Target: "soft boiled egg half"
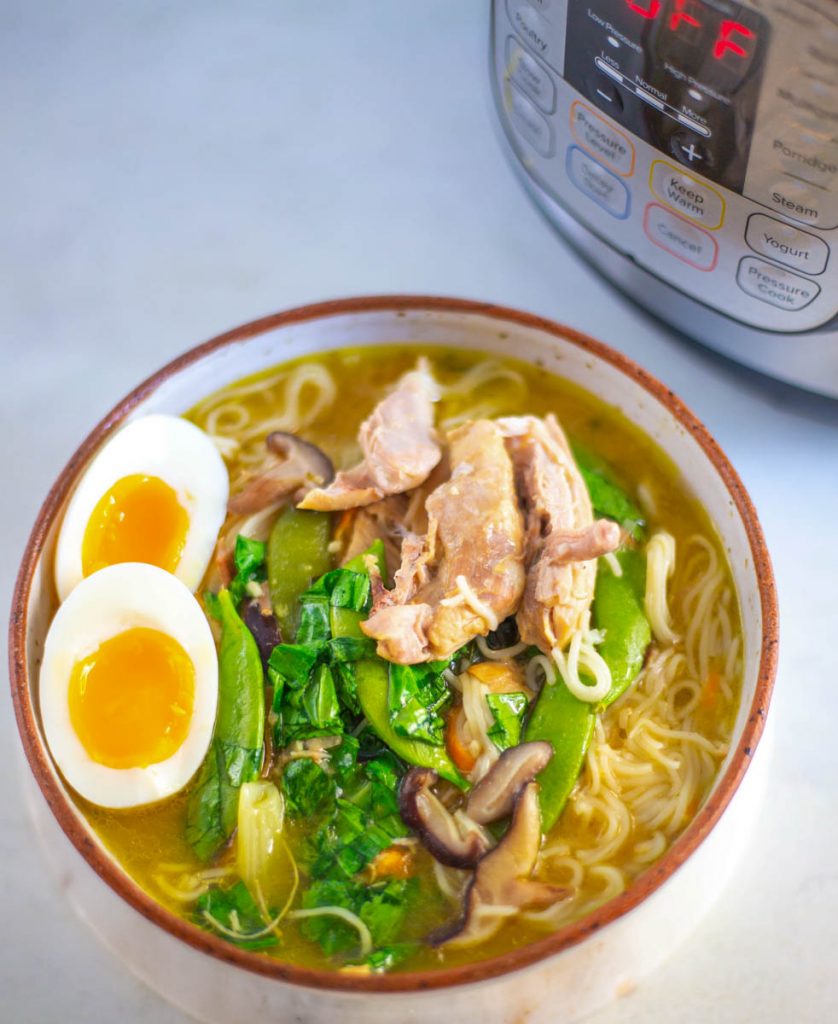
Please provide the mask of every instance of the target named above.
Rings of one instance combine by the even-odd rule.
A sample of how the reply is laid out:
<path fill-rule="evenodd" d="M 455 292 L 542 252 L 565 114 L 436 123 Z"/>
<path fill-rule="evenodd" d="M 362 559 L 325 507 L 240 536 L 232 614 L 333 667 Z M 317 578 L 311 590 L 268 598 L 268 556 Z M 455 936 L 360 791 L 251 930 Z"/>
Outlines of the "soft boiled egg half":
<path fill-rule="evenodd" d="M 70 501 L 58 535 L 55 560 L 55 579 L 59 600 L 64 601 L 79 582 L 104 567 L 124 562 L 142 562 L 157 566 L 177 576 L 190 590 L 196 591 L 206 571 L 226 512 L 230 481 L 222 458 L 210 438 L 196 426 L 176 416 L 154 414 L 132 421 L 107 442 L 88 467 Z"/>
<path fill-rule="evenodd" d="M 218 661 L 211 628 L 195 596 L 176 577 L 152 564 L 125 563 L 104 568 L 79 583 L 56 613 L 46 639 L 40 675 L 40 707 L 46 739 L 57 766 L 68 783 L 85 799 L 105 808 L 129 808 L 162 800 L 183 788 L 202 763 L 212 737 L 218 698 Z"/>

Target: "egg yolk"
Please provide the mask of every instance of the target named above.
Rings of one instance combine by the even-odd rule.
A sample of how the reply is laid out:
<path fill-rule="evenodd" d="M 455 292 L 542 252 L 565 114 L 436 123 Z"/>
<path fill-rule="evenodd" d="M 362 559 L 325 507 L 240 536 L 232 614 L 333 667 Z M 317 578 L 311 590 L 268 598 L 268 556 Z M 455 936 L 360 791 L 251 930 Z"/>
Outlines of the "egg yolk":
<path fill-rule="evenodd" d="M 170 572 L 175 572 L 183 551 L 189 524 L 187 512 L 179 502 L 175 490 L 159 478 L 135 473 L 118 480 L 99 500 L 87 524 L 82 545 L 82 570 L 85 577 L 104 567 L 125 562 L 140 562 L 152 564 Z"/>
<path fill-rule="evenodd" d="M 150 628 L 135 627 L 107 639 L 93 652 L 74 665 L 69 688 L 69 709 L 72 726 L 91 759 L 110 768 L 121 769 L 144 767 L 166 760 L 181 746 L 188 733 L 193 709 L 195 676 L 193 662 L 179 643 L 168 635 Z"/>

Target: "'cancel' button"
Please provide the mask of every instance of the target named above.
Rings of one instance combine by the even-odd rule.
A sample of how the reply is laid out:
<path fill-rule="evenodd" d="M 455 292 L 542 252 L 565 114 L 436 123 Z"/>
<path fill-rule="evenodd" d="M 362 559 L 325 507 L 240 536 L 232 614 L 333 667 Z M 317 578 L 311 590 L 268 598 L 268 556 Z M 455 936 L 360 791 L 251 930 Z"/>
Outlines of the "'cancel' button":
<path fill-rule="evenodd" d="M 754 297 L 776 307 L 790 311 L 798 311 L 809 305 L 817 296 L 821 290 L 819 286 L 810 280 L 753 257 L 745 257 L 740 262 L 737 274 L 737 282 L 742 290 Z"/>

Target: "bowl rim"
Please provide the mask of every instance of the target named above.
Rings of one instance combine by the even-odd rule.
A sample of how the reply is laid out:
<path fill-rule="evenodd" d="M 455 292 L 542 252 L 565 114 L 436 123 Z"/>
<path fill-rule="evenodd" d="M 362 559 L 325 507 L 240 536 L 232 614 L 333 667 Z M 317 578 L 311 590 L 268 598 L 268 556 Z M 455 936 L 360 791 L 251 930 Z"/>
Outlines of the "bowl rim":
<path fill-rule="evenodd" d="M 501 305 L 455 298 L 399 294 L 336 299 L 297 307 L 245 323 L 184 352 L 143 381 L 111 409 L 90 432 L 64 466 L 40 508 L 23 555 L 12 598 L 9 632 L 9 669 L 14 710 L 25 753 L 35 779 L 59 825 L 83 858 L 112 890 L 148 920 L 197 951 L 253 973 L 303 987 L 356 993 L 425 991 L 478 982 L 531 966 L 579 943 L 621 917 L 652 895 L 692 854 L 712 830 L 738 788 L 762 734 L 778 663 L 778 605 L 772 566 L 756 511 L 736 471 L 704 425 L 671 390 L 625 355 L 580 332 L 542 317 Z M 656 399 L 693 436 L 721 478 L 745 528 L 759 590 L 763 629 L 758 677 L 754 696 L 737 748 L 714 793 L 664 855 L 620 894 L 589 914 L 534 942 L 478 962 L 431 971 L 362 975 L 306 968 L 237 948 L 173 913 L 146 893 L 91 837 L 59 783 L 36 723 L 26 655 L 29 601 L 34 573 L 47 533 L 80 475 L 106 436 L 144 399 L 167 380 L 214 351 L 281 327 L 351 314 L 423 312 L 479 316 L 546 333 L 578 347 L 616 368 Z"/>

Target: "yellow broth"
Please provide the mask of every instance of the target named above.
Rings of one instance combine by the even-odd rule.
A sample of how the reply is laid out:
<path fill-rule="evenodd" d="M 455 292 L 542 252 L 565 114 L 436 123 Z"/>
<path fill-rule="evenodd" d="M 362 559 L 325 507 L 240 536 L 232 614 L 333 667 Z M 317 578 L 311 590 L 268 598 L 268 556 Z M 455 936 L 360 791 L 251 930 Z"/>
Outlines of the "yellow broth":
<path fill-rule="evenodd" d="M 281 405 L 283 381 L 277 373 L 315 362 L 329 371 L 338 385 L 336 400 L 299 433 L 325 450 L 341 468 L 357 459 L 356 429 L 395 380 L 425 354 L 444 392 L 437 408 L 437 424 L 476 406 L 481 415 L 556 414 L 572 442 L 581 445 L 606 463 L 617 482 L 636 500 L 639 485 L 656 506 L 648 527 L 669 531 L 680 551 L 691 535 L 702 534 L 716 549 L 727 590 L 732 591 L 732 582 L 724 554 L 705 511 L 687 491 L 677 469 L 652 442 L 618 412 L 576 386 L 533 365 L 510 358 L 489 357 L 518 378 L 495 377 L 468 394 L 444 395 L 446 389 L 487 358 L 484 353 L 450 348 L 384 346 L 329 352 L 283 364 L 232 386 L 245 392 L 234 400 L 249 416 L 244 435 L 271 417 Z M 188 790 L 160 805 L 116 814 L 78 801 L 89 823 L 128 873 L 151 895 L 179 915 L 190 917 L 190 905 L 171 900 L 156 881 L 161 864 L 182 864 L 195 871 L 202 868 L 183 836 Z M 469 949 L 434 949 L 426 944 L 396 969 L 402 971 L 434 968 L 482 959 L 528 943 L 547 934 L 544 925 L 515 919 L 482 946 Z M 439 891 L 429 856 L 420 851 L 414 860 L 422 894 L 407 919 L 402 941 L 417 940 L 457 916 L 460 910 Z M 692 719 L 696 731 L 714 740 L 729 740 L 739 700 L 739 679 L 733 680 L 729 697 L 712 705 L 699 702 Z M 282 923 L 282 942 L 267 953 L 284 961 L 322 968 L 341 966 L 325 957 L 317 944 L 304 939 L 293 921 Z M 583 846 L 601 826 L 566 811 L 545 842 L 566 841 L 575 847 Z M 207 426 L 207 409 L 220 409 L 228 389 L 201 403 L 188 416 L 201 427 Z M 625 871 L 626 885 L 641 871 L 618 850 L 612 863 Z M 236 417 L 228 412 L 215 417 L 216 431 L 234 436 Z M 585 880 L 591 891 L 579 894 L 585 910 L 596 903 L 599 881 Z M 735 636 L 742 636 L 735 596 L 729 612 Z M 687 625 L 673 602 L 673 626 L 683 634 Z M 257 432 L 242 450 L 256 452 L 264 435 Z M 292 846 L 306 827 L 293 823 L 289 834 Z M 229 464 L 233 481 L 244 471 L 235 458 Z M 303 411 L 311 397 L 304 384 L 300 397 Z M 689 810 L 690 817 L 696 812 L 700 799 Z M 607 714 L 617 713 L 620 701 Z"/>

